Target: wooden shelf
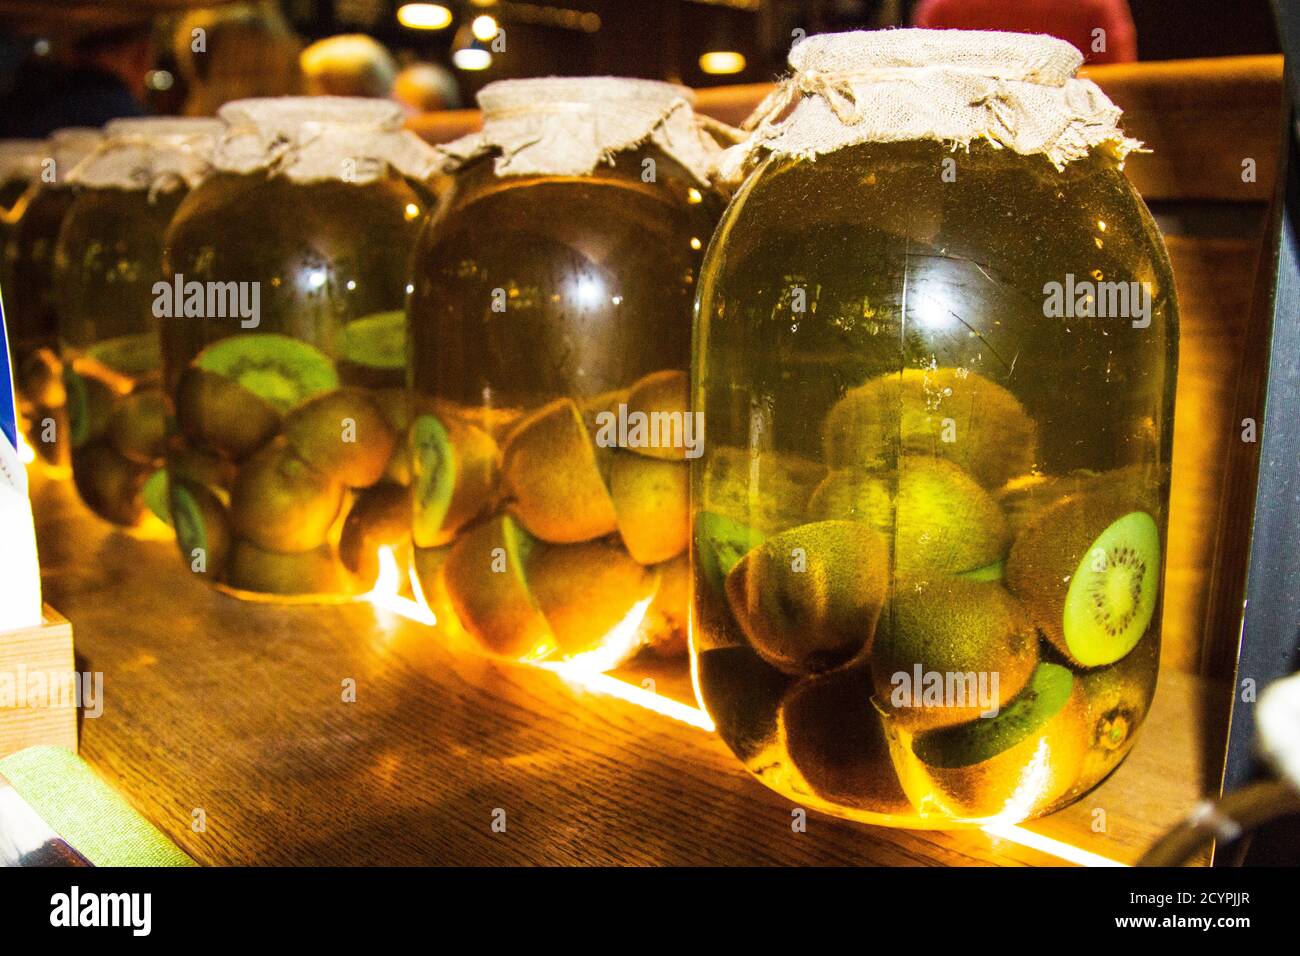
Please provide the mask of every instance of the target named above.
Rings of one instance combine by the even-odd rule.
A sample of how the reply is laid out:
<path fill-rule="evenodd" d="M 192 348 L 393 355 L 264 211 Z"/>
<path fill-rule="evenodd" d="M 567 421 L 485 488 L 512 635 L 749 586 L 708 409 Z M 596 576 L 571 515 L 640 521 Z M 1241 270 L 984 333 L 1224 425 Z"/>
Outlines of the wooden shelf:
<path fill-rule="evenodd" d="M 913 832 L 868 827 L 810 813 L 806 833 L 791 832 L 791 804 L 750 778 L 719 740 L 694 726 L 573 685 L 555 673 L 449 653 L 429 629 L 362 604 L 337 607 L 285 607 L 239 603 L 184 575 L 171 543 L 134 540 L 95 520 L 77 501 L 70 485 L 34 478 L 33 495 L 47 596 L 75 625 L 79 668 L 104 672 L 104 715 L 82 722 L 81 753 L 127 800 L 202 864 L 754 864 L 1055 865 L 1070 846 L 1119 862 L 1134 861 L 1151 837 L 1172 824 L 1218 783 L 1213 757 L 1222 747 L 1196 723 L 1215 709 L 1207 686 L 1189 675 L 1165 675 L 1147 727 L 1131 759 L 1112 780 L 1080 804 L 1029 829 L 1062 844 L 1035 849 L 1024 834 Z M 651 676 L 659 693 L 692 703 L 684 669 L 659 667 L 620 674 L 635 685 Z M 1109 833 L 1091 832 L 1092 810 L 1106 808 Z M 341 687 L 347 678 L 356 681 L 356 703 L 343 703 Z M 505 810 L 506 832 L 493 833 L 493 812 Z M 202 833 L 191 826 L 199 808 L 207 825 Z"/>

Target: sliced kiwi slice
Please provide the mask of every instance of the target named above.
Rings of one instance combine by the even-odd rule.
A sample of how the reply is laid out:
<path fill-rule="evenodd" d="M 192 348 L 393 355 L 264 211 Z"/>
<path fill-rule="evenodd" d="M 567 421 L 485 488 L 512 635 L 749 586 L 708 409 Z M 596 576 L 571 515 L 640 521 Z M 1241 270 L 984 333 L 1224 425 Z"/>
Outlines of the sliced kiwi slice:
<path fill-rule="evenodd" d="M 512 428 L 503 452 L 502 476 L 509 493 L 513 497 L 512 510 L 531 534 L 551 543 L 576 543 L 604 536 L 617 530 L 615 509 L 597 461 L 595 445 L 584 424 L 580 410 L 571 399 L 561 399 L 542 407 Z"/>
<path fill-rule="evenodd" d="M 381 478 L 395 449 L 397 440 L 382 410 L 361 389 L 347 388 L 323 393 L 299 406 L 285 419 L 282 431 L 300 458 L 320 471 L 353 488 L 369 487 Z"/>
<path fill-rule="evenodd" d="M 667 461 L 618 451 L 613 457 L 610 479 L 610 491 L 616 514 L 619 533 L 631 556 L 643 565 L 656 564 L 670 559 L 686 550 L 689 539 L 689 469 L 685 461 Z"/>
<path fill-rule="evenodd" d="M 485 431 L 449 417 L 445 420 L 430 412 L 417 416 L 412 426 L 410 439 L 412 524 L 413 541 L 420 548 L 437 547 L 449 542 L 463 526 L 485 510 L 493 496 L 497 466 L 497 451 L 495 443 Z"/>
<path fill-rule="evenodd" d="M 937 457 L 913 456 L 900 459 L 894 472 L 848 468 L 832 471 L 813 493 L 809 503 L 809 516 L 815 519 L 847 519 L 866 522 L 893 541 L 893 558 L 899 574 L 927 572 L 968 572 L 1003 559 L 1009 540 L 1005 521 L 993 498 L 975 480 L 950 461 Z"/>
<path fill-rule="evenodd" d="M 200 352 L 193 362 L 196 367 L 224 377 L 238 384 L 284 414 L 314 396 L 339 387 L 339 378 L 333 362 L 317 348 L 296 338 L 276 333 L 251 333 L 232 336 L 210 344 Z"/>
<path fill-rule="evenodd" d="M 727 575 L 725 589 L 732 612 L 755 651 L 772 665 L 793 674 L 813 673 L 843 664 L 869 648 L 890 582 L 888 542 L 866 524 L 850 521 L 824 521 L 801 526 L 772 536 L 744 556 Z"/>
<path fill-rule="evenodd" d="M 232 547 L 232 536 L 228 514 L 221 501 L 207 487 L 182 480 L 176 480 L 170 484 L 168 499 L 170 512 L 182 560 L 193 573 L 201 574 L 213 581 L 224 581 Z"/>
<path fill-rule="evenodd" d="M 407 344 L 406 315 L 402 310 L 378 313 L 355 320 L 344 325 L 338 338 L 338 352 L 342 360 L 370 368 L 389 370 L 405 369 Z"/>
<path fill-rule="evenodd" d="M 546 619 L 532 595 L 526 572 L 528 558 L 536 542 L 511 516 L 502 514 L 491 518 L 469 530 L 456 541 L 443 567 L 443 579 L 447 594 L 461 625 L 488 651 L 515 659 L 541 659 L 555 652 L 556 640 Z"/>
<path fill-rule="evenodd" d="M 86 355 L 117 373 L 134 377 L 153 372 L 162 367 L 161 344 L 158 334 L 150 332 L 117 337 L 99 342 L 86 348 Z"/>
<path fill-rule="evenodd" d="M 889 815 L 912 815 L 912 807 L 897 779 L 880 713 L 872 701 L 871 677 L 860 668 L 848 668 L 829 674 L 806 679 L 787 694 L 779 712 L 780 733 L 790 759 L 816 796 L 840 806 Z"/>
<path fill-rule="evenodd" d="M 1015 540 L 1005 568 L 1008 587 L 1021 598 L 1052 643 L 1072 662 L 1083 667 L 1105 666 L 1126 656 L 1148 630 L 1158 602 L 1160 564 L 1160 531 L 1153 517 L 1145 511 L 1127 511 L 1129 499 L 1103 494 L 1071 496 L 1045 511 Z"/>
<path fill-rule="evenodd" d="M 342 504 L 344 489 L 341 483 L 304 462 L 283 439 L 277 439 L 242 465 L 232 489 L 230 507 L 232 524 L 237 534 L 261 549 L 280 552 L 306 552 L 323 544 Z"/>
<path fill-rule="evenodd" d="M 913 732 L 974 721 L 987 712 L 1003 707 L 1025 687 L 1038 661 L 1038 634 L 1017 600 L 998 583 L 952 577 L 933 580 L 898 581 L 893 600 L 880 619 L 871 653 L 871 670 L 877 701 L 895 722 Z"/>
<path fill-rule="evenodd" d="M 570 545 L 540 545 L 533 549 L 526 562 L 527 579 L 534 599 L 554 634 L 560 657 L 569 657 L 599 649 L 613 639 L 622 639 L 628 652 L 635 649 L 631 634 L 618 634 L 620 624 L 633 629 L 640 625 L 640 619 L 628 621 L 630 615 L 654 594 L 656 582 L 655 575 L 635 561 L 619 546 L 602 541 Z"/>
<path fill-rule="evenodd" d="M 847 392 L 828 414 L 823 424 L 823 441 L 827 461 L 832 468 L 889 466 L 897 454 L 939 456 L 959 465 L 985 487 L 999 488 L 1008 480 L 1031 470 L 1037 456 L 1037 428 L 1013 393 L 988 378 L 963 368 L 908 369 L 876 378 Z"/>

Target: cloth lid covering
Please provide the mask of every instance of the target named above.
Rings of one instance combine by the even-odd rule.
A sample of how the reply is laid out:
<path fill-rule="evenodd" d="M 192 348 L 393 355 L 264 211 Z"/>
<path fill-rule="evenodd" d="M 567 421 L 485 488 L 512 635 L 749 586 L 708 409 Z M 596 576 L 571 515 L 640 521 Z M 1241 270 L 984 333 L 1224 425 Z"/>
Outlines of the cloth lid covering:
<path fill-rule="evenodd" d="M 112 121 L 106 125 L 103 138 L 93 152 L 68 174 L 72 184 L 95 189 L 118 189 L 128 191 L 148 191 L 151 195 L 183 186 L 191 189 L 210 171 L 213 147 L 224 126 L 219 120 L 200 118 L 132 118 Z"/>
<path fill-rule="evenodd" d="M 424 180 L 438 169 L 435 150 L 412 132 L 403 128 L 404 114 L 399 104 L 377 98 L 323 97 L 258 98 L 234 101 L 223 106 L 217 115 L 228 124 L 214 151 L 213 165 L 220 171 L 243 174 L 264 170 L 300 183 L 334 180 L 363 184 L 382 178 L 390 168 L 407 177 Z"/>
<path fill-rule="evenodd" d="M 1092 81 L 1075 78 L 1083 57 L 1070 43 L 1049 36 L 980 31 L 902 29 L 815 35 L 797 44 L 789 54 L 790 77 L 784 78 L 743 126 L 752 132 L 748 139 L 725 152 L 718 173 L 730 181 L 742 177 L 752 163 L 767 154 L 808 159 L 860 143 L 933 140 L 964 148 L 977 139 L 1027 155 L 1042 154 L 1059 170 L 1098 147 L 1108 149 L 1119 160 L 1142 144 L 1123 135 L 1117 124 L 1121 112 Z"/>
<path fill-rule="evenodd" d="M 602 163 L 611 163 L 615 155 L 650 142 L 683 166 L 701 185 L 709 183 L 709 172 L 721 149 L 710 129 L 734 142 L 730 129 L 693 112 L 694 94 L 686 87 L 655 81 L 612 77 L 552 78 L 497 81 L 486 86 L 477 96 L 483 112 L 483 130 L 438 147 L 445 172 L 453 172 L 481 156 L 496 152 L 494 170 L 498 176 L 535 175 L 588 176 Z"/>
<path fill-rule="evenodd" d="M 100 130 L 88 127 L 70 127 L 54 131 L 47 141 L 48 158 L 53 161 L 50 174 L 52 178 L 47 178 L 47 171 L 42 160 L 41 179 L 46 186 L 57 188 L 70 186 L 70 175 L 77 165 L 96 149 L 102 140 L 103 135 Z"/>
<path fill-rule="evenodd" d="M 7 183 L 15 180 L 27 182 L 39 176 L 42 161 L 49 155 L 49 147 L 46 140 L 38 139 L 10 139 L 0 141 L 0 183 Z"/>

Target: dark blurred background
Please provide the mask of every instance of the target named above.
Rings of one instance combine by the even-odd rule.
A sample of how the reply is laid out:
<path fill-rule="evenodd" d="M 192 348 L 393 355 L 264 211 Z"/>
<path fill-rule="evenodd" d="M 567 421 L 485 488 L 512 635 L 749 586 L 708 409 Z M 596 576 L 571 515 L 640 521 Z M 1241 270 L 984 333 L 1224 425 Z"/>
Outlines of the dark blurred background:
<path fill-rule="evenodd" d="M 473 94 L 490 80 L 522 76 L 604 74 L 666 79 L 697 86 L 766 81 L 780 73 L 793 38 L 820 32 L 902 25 L 999 29 L 1052 33 L 1076 43 L 1090 62 L 1213 57 L 1278 51 L 1267 0 L 722 0 L 447 0 L 439 3 L 404 3 L 391 0 L 238 0 L 226 3 L 175 0 L 0 0 L 0 137 L 37 136 L 67 125 L 99 125 L 111 117 L 139 113 L 211 114 L 222 102 L 247 96 L 305 92 L 394 97 L 414 112 L 473 105 Z"/>

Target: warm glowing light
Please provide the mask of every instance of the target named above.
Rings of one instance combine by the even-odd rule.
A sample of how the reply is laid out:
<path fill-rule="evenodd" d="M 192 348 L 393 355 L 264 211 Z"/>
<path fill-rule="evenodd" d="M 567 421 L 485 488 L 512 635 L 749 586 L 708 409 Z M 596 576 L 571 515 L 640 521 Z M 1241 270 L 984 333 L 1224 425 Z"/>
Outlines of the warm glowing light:
<path fill-rule="evenodd" d="M 409 203 L 405 206 L 404 213 L 405 217 L 408 221 L 417 218 L 421 213 L 421 209 L 416 203 Z"/>
<path fill-rule="evenodd" d="M 411 29 L 434 30 L 444 29 L 451 24 L 453 17 L 450 9 L 440 4 L 426 3 L 405 3 L 398 8 L 396 16 L 400 24 Z"/>
<path fill-rule="evenodd" d="M 687 192 L 688 202 L 691 204 L 698 204 L 702 202 L 702 194 L 700 190 L 691 186 Z"/>
<path fill-rule="evenodd" d="M 471 22 L 471 31 L 478 40 L 486 42 L 492 40 L 497 34 L 499 29 L 498 24 L 493 16 L 485 14 L 477 17 Z"/>
<path fill-rule="evenodd" d="M 432 626 L 437 623 L 436 617 L 425 601 L 419 590 L 418 580 L 412 568 L 410 578 L 416 599 L 407 598 L 401 595 L 401 574 L 395 553 L 390 546 L 381 546 L 377 552 L 379 568 L 375 586 L 362 597 L 375 607 L 419 623 Z"/>
<path fill-rule="evenodd" d="M 699 56 L 699 66 L 704 73 L 714 75 L 728 75 L 742 72 L 746 66 L 746 59 L 742 53 L 735 51 L 709 51 Z"/>
<path fill-rule="evenodd" d="M 33 463 L 36 459 L 36 454 L 34 449 L 29 443 L 23 433 L 20 430 L 17 435 L 18 442 L 16 450 L 20 461 L 25 465 Z"/>
<path fill-rule="evenodd" d="M 540 665 L 552 670 L 567 682 L 590 692 L 611 696 L 710 733 L 715 730 L 715 726 L 704 710 L 674 700 L 607 674 L 565 669 L 564 665 Z"/>
<path fill-rule="evenodd" d="M 689 244 L 692 250 L 699 251 L 702 247 L 701 240 L 697 237 L 692 237 Z"/>
<path fill-rule="evenodd" d="M 995 837 L 1048 854 L 1077 865 L 1089 867 L 1125 867 L 1127 864 L 1107 858 L 1072 845 L 1032 831 L 1018 825 L 1001 823 L 991 823 L 981 828 L 983 832 Z"/>
<path fill-rule="evenodd" d="M 635 604 L 626 616 L 605 635 L 597 649 L 574 656 L 565 661 L 544 664 L 547 668 L 565 673 L 602 673 L 618 666 L 632 656 L 640 645 L 639 630 L 654 595 Z"/>
<path fill-rule="evenodd" d="M 452 53 L 453 64 L 459 69 L 469 71 L 481 71 L 486 69 L 491 65 L 492 57 L 489 51 L 473 47 L 468 47 Z"/>

